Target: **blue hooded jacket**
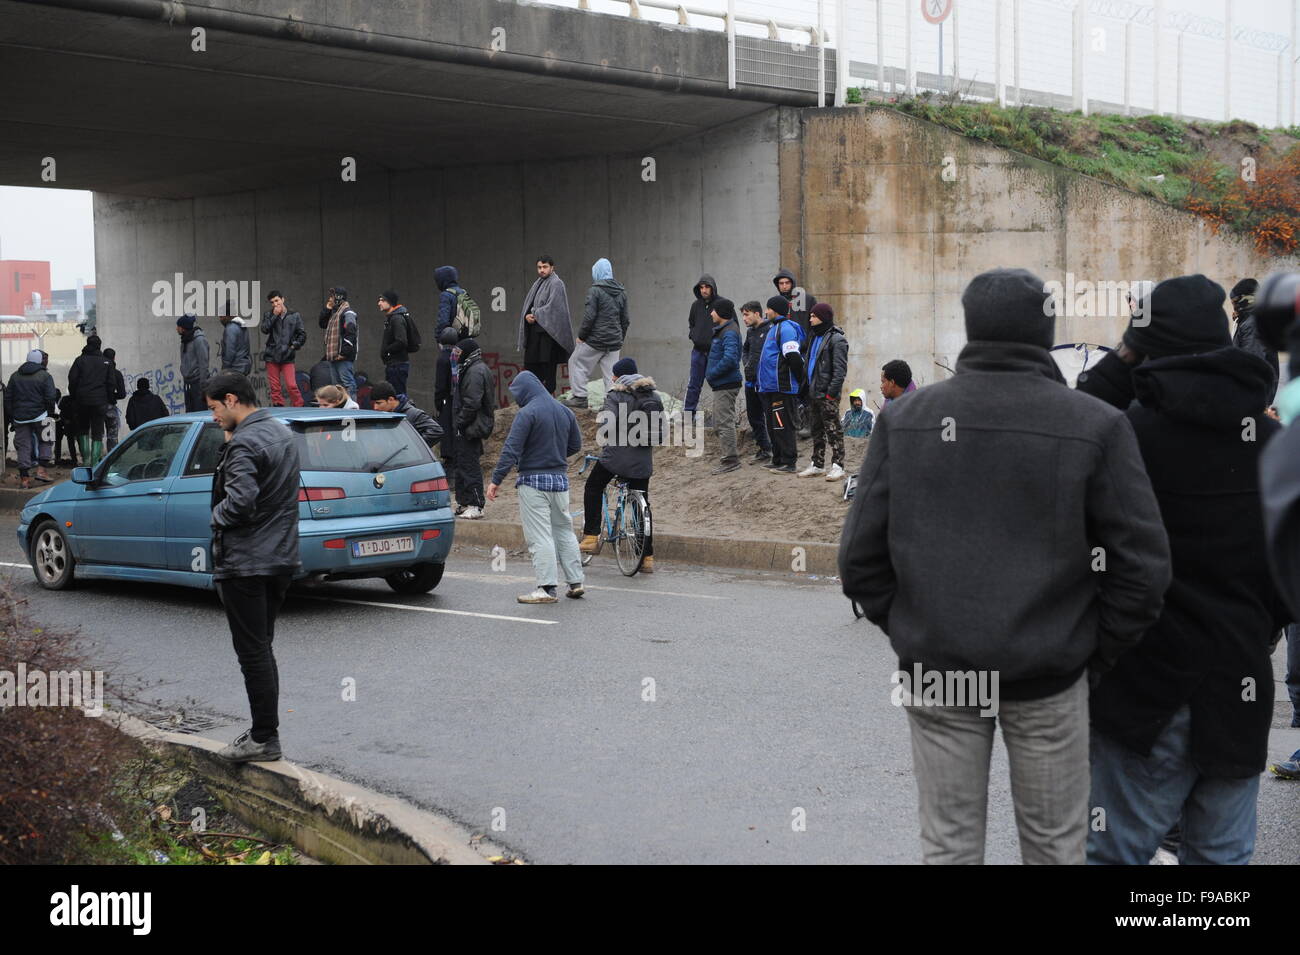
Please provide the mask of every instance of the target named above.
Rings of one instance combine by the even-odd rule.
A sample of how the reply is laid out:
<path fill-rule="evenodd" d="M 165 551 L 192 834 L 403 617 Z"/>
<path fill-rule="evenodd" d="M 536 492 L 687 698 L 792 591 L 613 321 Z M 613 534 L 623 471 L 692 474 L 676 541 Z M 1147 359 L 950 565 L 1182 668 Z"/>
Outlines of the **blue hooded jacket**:
<path fill-rule="evenodd" d="M 435 279 L 440 291 L 436 329 L 438 334 L 444 329 L 451 326 L 456 316 L 457 306 L 457 292 L 462 290 L 459 284 L 458 270 L 451 266 L 442 266 L 435 269 Z"/>
<path fill-rule="evenodd" d="M 567 474 L 568 458 L 582 449 L 582 436 L 574 413 L 551 396 L 534 373 L 524 371 L 510 383 L 509 392 L 519 408 L 503 446 L 499 460 L 492 476 L 492 484 L 500 485 L 511 470 L 517 468 L 521 478 L 531 474 L 550 473 Z"/>
<path fill-rule="evenodd" d="M 602 257 L 593 264 L 592 271 L 592 280 L 596 283 L 613 279 L 613 272 L 612 265 L 608 259 Z"/>

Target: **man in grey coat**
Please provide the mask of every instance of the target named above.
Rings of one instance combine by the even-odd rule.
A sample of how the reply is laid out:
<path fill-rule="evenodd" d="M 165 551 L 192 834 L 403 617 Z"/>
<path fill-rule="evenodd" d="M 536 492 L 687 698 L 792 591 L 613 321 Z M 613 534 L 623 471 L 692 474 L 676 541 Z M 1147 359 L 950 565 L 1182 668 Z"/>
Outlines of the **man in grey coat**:
<path fill-rule="evenodd" d="M 527 294 L 521 314 L 517 346 L 524 354 L 525 370 L 535 374 L 549 393 L 554 396 L 556 388 L 556 370 L 558 365 L 567 361 L 575 346 L 565 284 L 556 273 L 553 257 L 542 254 L 537 261 L 537 278 Z"/>
<path fill-rule="evenodd" d="M 841 541 L 839 561 L 844 591 L 888 637 L 900 660 L 891 698 L 908 712 L 919 797 L 923 856 L 927 863 L 980 864 L 983 860 L 988 777 L 995 722 L 1000 720 L 1008 754 L 1022 857 L 1025 863 L 1084 864 L 1089 817 L 1089 673 L 1105 671 L 1157 620 L 1171 576 L 1168 540 L 1132 427 L 1123 412 L 1067 387 L 1048 350 L 1054 342 L 1054 310 L 1040 278 L 1019 269 L 986 272 L 973 279 L 962 297 L 968 339 L 952 377 L 895 404 L 875 425 Z"/>
<path fill-rule="evenodd" d="M 209 360 L 209 345 L 202 329 L 197 326 L 197 316 L 192 313 L 187 313 L 177 320 L 177 331 L 181 340 L 180 369 L 184 384 L 185 412 L 203 411 L 205 407 L 204 389 L 210 373 Z"/>
<path fill-rule="evenodd" d="M 228 301 L 222 314 L 219 319 L 223 327 L 221 351 L 221 371 L 234 371 L 244 375 L 250 375 L 252 368 L 251 351 L 248 331 L 244 324 L 243 319 L 235 315 L 232 304 Z"/>
<path fill-rule="evenodd" d="M 227 615 L 252 712 L 252 727 L 217 754 L 235 762 L 276 760 L 282 758 L 278 732 L 278 669 L 272 650 L 276 618 L 294 574 L 300 569 L 298 522 L 299 458 L 297 444 L 285 422 L 258 406 L 251 382 L 242 374 L 221 371 L 208 382 L 204 396 L 215 421 L 230 435 L 220 451 L 212 488 L 212 574 Z"/>

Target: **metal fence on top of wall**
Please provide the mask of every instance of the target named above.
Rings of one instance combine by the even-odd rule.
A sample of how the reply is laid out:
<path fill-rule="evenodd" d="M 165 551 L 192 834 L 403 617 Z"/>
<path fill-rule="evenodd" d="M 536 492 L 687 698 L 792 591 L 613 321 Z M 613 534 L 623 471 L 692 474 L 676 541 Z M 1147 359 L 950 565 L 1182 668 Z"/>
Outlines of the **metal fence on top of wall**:
<path fill-rule="evenodd" d="M 824 77 L 827 102 L 842 103 L 850 86 L 891 94 L 959 91 L 962 97 L 1102 112 L 1159 113 L 1211 120 L 1244 119 L 1266 126 L 1293 126 L 1297 120 L 1297 0 L 1154 0 L 1144 3 L 1127 0 L 696 0 L 686 4 L 665 0 L 543 0 L 558 5 L 728 32 L 735 82 L 816 91 L 818 75 Z"/>

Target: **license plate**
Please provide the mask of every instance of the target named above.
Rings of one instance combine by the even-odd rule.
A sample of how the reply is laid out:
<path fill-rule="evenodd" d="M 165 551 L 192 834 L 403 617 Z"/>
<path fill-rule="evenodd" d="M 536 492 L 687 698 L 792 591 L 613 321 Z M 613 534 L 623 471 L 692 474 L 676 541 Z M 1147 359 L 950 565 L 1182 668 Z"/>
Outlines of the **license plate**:
<path fill-rule="evenodd" d="M 414 551 L 414 542 L 412 537 L 399 537 L 351 542 L 352 556 L 358 557 L 381 556 Z"/>

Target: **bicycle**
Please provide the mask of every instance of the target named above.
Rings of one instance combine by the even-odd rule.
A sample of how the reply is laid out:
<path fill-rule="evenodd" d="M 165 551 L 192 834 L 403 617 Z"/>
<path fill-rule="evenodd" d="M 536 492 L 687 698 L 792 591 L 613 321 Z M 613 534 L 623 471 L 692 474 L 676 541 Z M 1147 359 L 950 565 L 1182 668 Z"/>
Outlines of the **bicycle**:
<path fill-rule="evenodd" d="M 589 565 L 593 557 L 601 552 L 606 541 L 612 544 L 619 569 L 626 576 L 633 576 L 641 569 L 645 556 L 646 543 L 652 532 L 651 510 L 643 492 L 629 487 L 625 480 L 616 477 L 605 489 L 603 496 L 601 530 L 594 554 L 582 554 L 582 566 Z M 600 459 L 594 455 L 586 455 L 578 474 L 583 475 L 589 466 Z"/>

